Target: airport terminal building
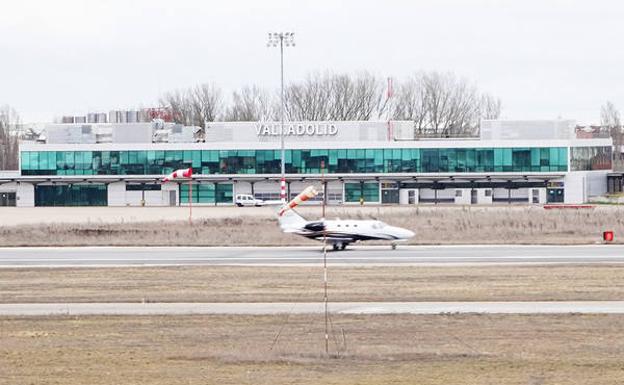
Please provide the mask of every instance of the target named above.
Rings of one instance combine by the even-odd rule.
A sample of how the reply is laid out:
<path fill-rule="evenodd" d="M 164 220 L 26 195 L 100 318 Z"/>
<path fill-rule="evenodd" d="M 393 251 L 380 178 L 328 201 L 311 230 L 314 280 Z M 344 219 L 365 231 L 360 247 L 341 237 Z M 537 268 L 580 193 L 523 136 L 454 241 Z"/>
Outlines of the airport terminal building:
<path fill-rule="evenodd" d="M 585 203 L 590 197 L 606 194 L 607 176 L 612 167 L 612 142 L 610 138 L 577 138 L 574 121 L 513 121 L 493 120 L 482 122 L 480 136 L 473 138 L 423 138 L 415 135 L 414 123 L 406 121 L 286 122 L 284 128 L 287 192 L 292 197 L 311 184 L 326 183 L 328 204 L 382 204 L 508 204 Z M 38 141 L 21 143 L 19 171 L 0 173 L 0 205 L 33 206 L 169 206 L 189 204 L 189 182 L 160 184 L 161 177 L 177 169 L 192 167 L 195 173 L 191 198 L 194 205 L 232 205 L 236 194 L 251 194 L 260 199 L 279 200 L 280 158 L 280 124 L 271 122 L 210 122 L 205 130 L 156 122 L 151 123 L 65 124 L 49 124 Z"/>

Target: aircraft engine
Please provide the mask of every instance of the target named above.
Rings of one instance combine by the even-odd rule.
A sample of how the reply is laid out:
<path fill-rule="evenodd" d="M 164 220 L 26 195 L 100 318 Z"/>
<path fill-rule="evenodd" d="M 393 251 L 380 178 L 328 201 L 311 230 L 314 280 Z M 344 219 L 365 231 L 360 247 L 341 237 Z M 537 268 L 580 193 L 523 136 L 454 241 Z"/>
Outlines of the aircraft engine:
<path fill-rule="evenodd" d="M 311 222 L 305 225 L 304 228 L 307 230 L 317 232 L 325 230 L 325 226 L 324 222 L 320 221 L 318 222 Z"/>

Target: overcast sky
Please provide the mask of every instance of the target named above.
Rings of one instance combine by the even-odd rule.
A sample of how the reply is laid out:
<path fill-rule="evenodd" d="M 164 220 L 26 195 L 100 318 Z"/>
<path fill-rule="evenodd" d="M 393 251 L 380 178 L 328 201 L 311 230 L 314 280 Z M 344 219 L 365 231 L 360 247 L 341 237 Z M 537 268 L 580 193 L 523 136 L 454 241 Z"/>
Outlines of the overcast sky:
<path fill-rule="evenodd" d="M 279 87 L 279 51 L 266 47 L 267 33 L 273 31 L 296 31 L 296 47 L 287 49 L 285 60 L 287 81 L 301 79 L 310 71 L 356 72 L 366 70 L 385 77 L 392 76 L 399 79 L 419 70 L 451 71 L 474 82 L 480 89 L 500 97 L 503 103 L 503 117 L 513 119 L 572 118 L 584 123 L 599 122 L 599 108 L 607 99 L 624 108 L 624 38 L 624 5 L 618 1 L 556 1 L 552 0 L 482 1 L 421 0 L 417 1 L 243 0 L 213 1 L 187 0 L 3 0 L 0 9 L 0 104 L 11 104 L 28 123 L 50 121 L 56 116 L 154 105 L 163 92 L 204 82 L 215 82 L 228 94 L 240 86 L 253 83 L 267 87 Z"/>

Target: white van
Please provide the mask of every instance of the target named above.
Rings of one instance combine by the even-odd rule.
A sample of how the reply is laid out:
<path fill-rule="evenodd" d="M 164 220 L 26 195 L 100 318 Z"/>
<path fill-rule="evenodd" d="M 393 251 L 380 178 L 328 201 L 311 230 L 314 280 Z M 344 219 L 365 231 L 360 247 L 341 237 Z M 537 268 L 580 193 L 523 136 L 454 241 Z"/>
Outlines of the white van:
<path fill-rule="evenodd" d="M 266 203 L 262 200 L 254 198 L 254 196 L 247 194 L 237 194 L 235 197 L 235 203 L 238 207 L 249 206 L 262 206 Z"/>

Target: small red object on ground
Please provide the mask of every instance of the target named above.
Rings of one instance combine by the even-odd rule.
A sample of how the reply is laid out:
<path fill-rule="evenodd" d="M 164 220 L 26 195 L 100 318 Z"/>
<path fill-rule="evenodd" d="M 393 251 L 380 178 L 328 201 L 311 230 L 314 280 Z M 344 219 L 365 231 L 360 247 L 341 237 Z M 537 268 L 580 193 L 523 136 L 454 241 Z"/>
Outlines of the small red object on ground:
<path fill-rule="evenodd" d="M 603 240 L 606 242 L 612 242 L 614 239 L 614 232 L 612 231 L 604 231 L 603 234 Z"/>

